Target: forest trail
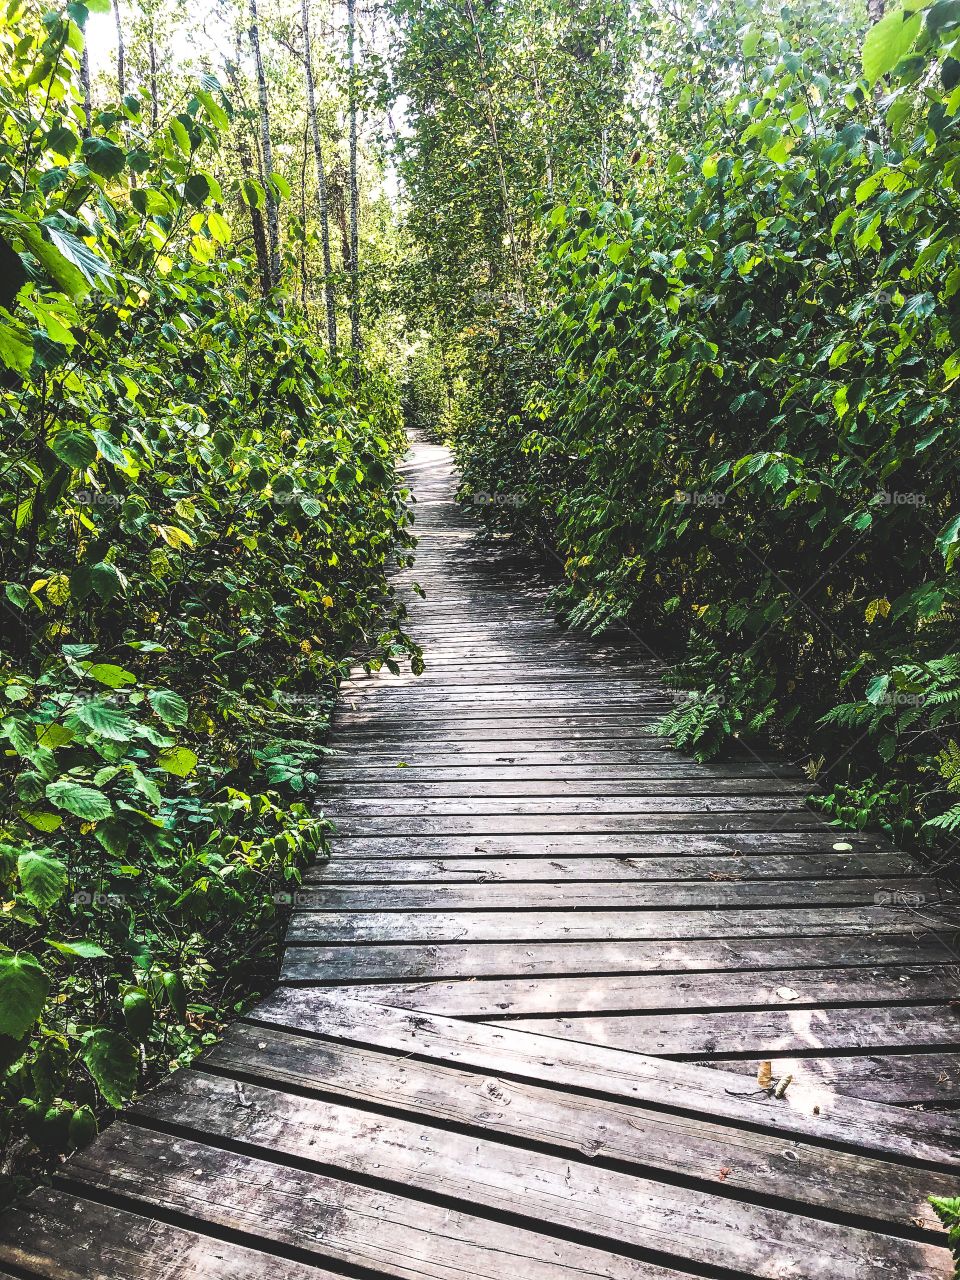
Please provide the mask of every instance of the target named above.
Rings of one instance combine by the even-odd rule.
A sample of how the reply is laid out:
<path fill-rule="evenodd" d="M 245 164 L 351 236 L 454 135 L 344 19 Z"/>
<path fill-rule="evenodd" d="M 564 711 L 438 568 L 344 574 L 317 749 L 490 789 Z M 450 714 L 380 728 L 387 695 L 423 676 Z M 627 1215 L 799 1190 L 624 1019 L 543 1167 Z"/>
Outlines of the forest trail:
<path fill-rule="evenodd" d="M 418 442 L 407 461 L 421 538 L 415 569 L 404 571 L 414 636 L 424 645 L 425 675 L 357 677 L 342 692 L 322 802 L 338 829 L 330 861 L 312 870 L 289 929 L 283 984 L 198 1063 L 140 1100 L 30 1201 L 0 1239 L 0 1268 L 18 1276 L 180 1278 L 408 1277 L 412 1280 L 666 1280 L 683 1276 L 918 1280 L 951 1275 L 952 1263 L 927 1195 L 953 1195 L 960 1172 L 960 1124 L 953 1115 L 913 1109 L 960 1104 L 957 911 L 884 840 L 830 828 L 804 804 L 807 780 L 784 763 L 753 756 L 709 767 L 681 757 L 648 731 L 670 702 L 641 643 L 617 647 L 563 632 L 546 615 L 527 566 L 480 537 L 472 517 L 454 502 L 455 477 L 447 450 Z M 792 1082 L 779 1100 L 756 1085 L 761 1061 Z"/>

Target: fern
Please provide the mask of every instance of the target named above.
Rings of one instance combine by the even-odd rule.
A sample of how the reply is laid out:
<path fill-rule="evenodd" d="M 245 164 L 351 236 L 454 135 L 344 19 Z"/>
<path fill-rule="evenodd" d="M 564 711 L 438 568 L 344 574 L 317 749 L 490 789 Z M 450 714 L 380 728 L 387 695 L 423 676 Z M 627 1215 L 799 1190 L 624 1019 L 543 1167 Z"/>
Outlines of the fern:
<path fill-rule="evenodd" d="M 960 1197 L 945 1197 L 931 1196 L 930 1202 L 947 1231 L 948 1235 L 948 1243 L 952 1251 L 955 1263 L 954 1280 L 960 1279 Z"/>
<path fill-rule="evenodd" d="M 952 833 L 960 828 L 960 805 L 954 805 L 949 810 L 926 821 L 923 825 L 928 829 L 935 829 Z"/>

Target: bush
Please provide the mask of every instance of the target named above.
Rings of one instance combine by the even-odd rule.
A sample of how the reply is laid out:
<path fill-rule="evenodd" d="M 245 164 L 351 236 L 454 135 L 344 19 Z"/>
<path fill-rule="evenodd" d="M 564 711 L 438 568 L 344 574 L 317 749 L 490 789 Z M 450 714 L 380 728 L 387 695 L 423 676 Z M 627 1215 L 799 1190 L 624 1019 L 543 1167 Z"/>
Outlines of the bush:
<path fill-rule="evenodd" d="M 551 304 L 535 339 L 555 356 L 552 372 L 526 387 L 526 406 L 489 426 L 466 421 L 457 437 L 467 490 L 497 480 L 521 500 L 498 515 L 534 539 L 548 538 L 566 566 L 558 602 L 568 618 L 596 629 L 633 619 L 644 636 L 670 631 L 688 647 L 685 675 L 709 697 L 678 710 L 665 727 L 710 755 L 733 733 L 776 724 L 828 759 L 848 759 L 855 746 L 866 775 L 896 767 L 912 788 L 907 817 L 899 795 L 885 811 L 898 829 L 955 827 L 960 698 L 956 644 L 958 505 L 956 380 L 960 372 L 960 232 L 952 183 L 960 168 L 958 63 L 952 55 L 960 18 L 950 4 L 936 4 L 922 15 L 895 10 L 867 35 L 860 69 L 857 36 L 836 17 L 784 8 L 779 22 L 734 30 L 723 15 L 706 19 L 695 41 L 664 41 L 651 68 L 664 88 L 658 117 L 610 186 L 586 190 L 549 214 L 542 284 Z"/>
<path fill-rule="evenodd" d="M 2 397 L 0 555 L 6 622 L 0 660 L 3 809 L 0 832 L 4 932 L 0 960 L 0 1139 L 8 1172 L 30 1147 L 52 1155 L 90 1139 L 102 1106 L 119 1106 L 151 1072 L 188 1060 L 269 977 L 284 911 L 294 898 L 304 862 L 323 851 L 325 823 L 304 802 L 318 767 L 328 710 L 350 653 L 376 667 L 413 651 L 385 580 L 385 569 L 410 542 L 395 460 L 404 444 L 398 401 L 383 376 L 358 364 L 333 366 L 301 318 L 250 296 L 253 266 L 236 247 L 227 213 L 244 210 L 239 181 L 227 190 L 202 164 L 216 161 L 231 106 L 210 76 L 180 114 L 153 131 L 135 98 L 95 116 L 85 137 L 77 85 L 82 7 L 59 16 L 26 9 L 1 33 L 0 97 L 7 121 L 0 144 L 5 196 L 0 212 Z"/>

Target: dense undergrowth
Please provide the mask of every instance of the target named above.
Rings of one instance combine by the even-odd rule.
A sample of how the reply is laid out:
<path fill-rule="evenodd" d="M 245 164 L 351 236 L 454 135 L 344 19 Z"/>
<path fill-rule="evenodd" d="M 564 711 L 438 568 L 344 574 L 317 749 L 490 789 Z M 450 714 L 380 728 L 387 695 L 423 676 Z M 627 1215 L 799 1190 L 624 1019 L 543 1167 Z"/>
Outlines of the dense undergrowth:
<path fill-rule="evenodd" d="M 442 420 L 464 469 L 463 496 L 495 494 L 483 508 L 491 520 L 551 549 L 565 566 L 557 603 L 569 621 L 595 630 L 626 625 L 644 642 L 681 650 L 676 708 L 662 726 L 677 744 L 707 757 L 768 732 L 806 752 L 811 775 L 827 779 L 826 810 L 855 827 L 881 821 L 900 837 L 945 844 L 960 825 L 960 651 L 957 646 L 957 556 L 960 549 L 957 394 L 960 371 L 960 105 L 960 4 L 940 0 L 896 9 L 864 36 L 865 22 L 807 7 L 766 12 L 751 23 L 701 15 L 686 41 L 664 20 L 645 55 L 658 92 L 640 115 L 640 141 L 606 180 L 582 179 L 545 216 L 534 314 L 514 307 L 477 322 L 460 347 L 460 400 Z"/>
<path fill-rule="evenodd" d="M 227 178 L 223 151 L 233 109 L 210 75 L 156 126 L 146 103 L 131 96 L 85 121 L 78 76 L 86 9 L 73 3 L 59 15 L 14 2 L 0 28 L 0 266 L 0 476 L 0 573 L 4 586 L 0 665 L 2 946 L 0 952 L 0 1132 L 6 1196 L 31 1158 L 81 1146 L 96 1130 L 98 1111 L 118 1105 L 154 1072 L 190 1059 L 249 995 L 269 981 L 278 930 L 306 861 L 323 851 L 325 823 L 306 807 L 337 676 L 351 653 L 375 665 L 412 652 L 383 573 L 411 541 L 395 461 L 403 439 L 399 403 L 387 379 L 355 358 L 333 365 L 296 306 L 255 296 L 256 264 L 231 227 L 231 216 L 265 197 L 258 183 Z"/>

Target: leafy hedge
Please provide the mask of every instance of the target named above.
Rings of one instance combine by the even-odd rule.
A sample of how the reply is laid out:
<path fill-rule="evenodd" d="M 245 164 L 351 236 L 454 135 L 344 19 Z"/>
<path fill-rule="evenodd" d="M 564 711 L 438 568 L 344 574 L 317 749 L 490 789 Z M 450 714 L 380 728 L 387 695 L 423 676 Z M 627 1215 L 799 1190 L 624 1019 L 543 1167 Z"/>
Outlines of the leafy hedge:
<path fill-rule="evenodd" d="M 892 12 L 867 34 L 860 64 L 860 34 L 820 8 L 782 9 L 779 23 L 735 29 L 723 15 L 707 19 L 688 43 L 662 29 L 648 69 L 660 91 L 654 122 L 612 186 L 584 191 L 549 214 L 537 341 L 553 354 L 553 369 L 515 394 L 520 411 L 465 413 L 455 431 L 465 490 L 509 493 L 510 501 L 489 505 L 491 516 L 556 549 L 566 569 L 558 600 L 571 620 L 595 628 L 634 622 L 641 637 L 679 640 L 686 654 L 682 682 L 694 687 L 663 726 L 678 742 L 710 756 L 732 735 L 775 726 L 808 744 L 812 774 L 830 766 L 830 811 L 861 825 L 879 817 L 903 835 L 960 827 L 960 659 L 956 635 L 960 538 L 957 389 L 960 366 L 960 104 L 960 3 L 940 0 Z M 515 352 L 512 330 L 501 322 L 488 328 L 487 342 Z"/>
<path fill-rule="evenodd" d="M 232 107 L 211 77 L 156 131 L 134 97 L 84 123 L 78 77 L 85 8 L 75 3 L 59 15 L 15 2 L 0 26 L 0 181 L 0 401 L 0 574 L 5 594 L 0 670 L 2 943 L 0 950 L 0 1142 L 7 1173 L 31 1151 L 63 1152 L 90 1139 L 102 1104 L 118 1106 L 152 1070 L 190 1058 L 232 1010 L 267 979 L 280 920 L 306 860 L 324 850 L 324 822 L 302 800 L 316 772 L 330 699 L 348 654 L 359 653 L 373 666 L 412 652 L 383 572 L 410 542 L 395 461 L 403 442 L 399 404 L 385 379 L 360 365 L 332 367 L 301 318 L 250 296 L 254 267 L 235 243 L 231 223 L 263 190 L 226 178 L 220 153 Z"/>

